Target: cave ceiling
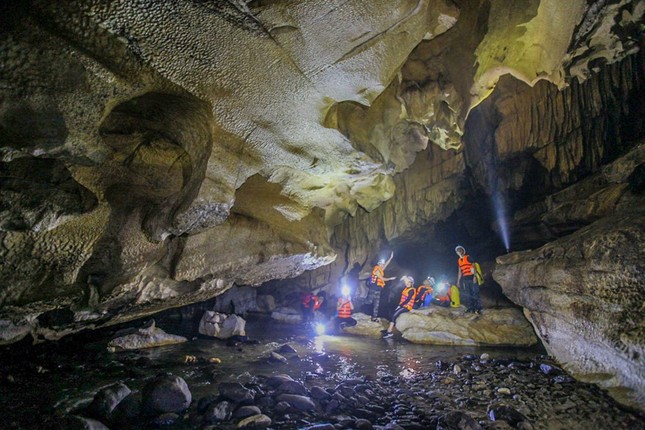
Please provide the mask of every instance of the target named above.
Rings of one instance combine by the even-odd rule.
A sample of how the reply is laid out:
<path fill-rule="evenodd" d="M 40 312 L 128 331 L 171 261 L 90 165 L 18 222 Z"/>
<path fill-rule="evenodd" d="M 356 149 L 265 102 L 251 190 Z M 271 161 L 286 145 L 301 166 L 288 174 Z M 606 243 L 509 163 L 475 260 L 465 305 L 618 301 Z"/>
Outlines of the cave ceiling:
<path fill-rule="evenodd" d="M 406 171 L 418 176 L 420 168 L 437 168 L 430 175 L 462 165 L 461 152 L 469 112 L 489 97 L 501 77 L 508 76 L 531 86 L 543 80 L 561 89 L 586 80 L 604 66 L 638 52 L 645 4 L 637 1 L 484 0 L 222 1 L 125 1 L 77 0 L 65 2 L 3 2 L 0 44 L 0 151 L 2 155 L 0 304 L 5 342 L 34 331 L 36 317 L 48 309 L 84 309 L 84 322 L 75 310 L 69 320 L 81 324 L 112 322 L 216 296 L 234 283 L 256 285 L 269 280 L 290 277 L 335 261 L 338 251 L 329 241 L 332 230 L 350 222 L 357 213 L 377 211 L 406 184 Z M 433 191 L 435 200 L 450 201 L 460 180 Z M 400 233 L 378 226 L 374 235 L 394 239 Z M 99 303 L 88 303 L 91 291 L 98 293 Z M 55 336 L 43 329 L 40 336 Z"/>

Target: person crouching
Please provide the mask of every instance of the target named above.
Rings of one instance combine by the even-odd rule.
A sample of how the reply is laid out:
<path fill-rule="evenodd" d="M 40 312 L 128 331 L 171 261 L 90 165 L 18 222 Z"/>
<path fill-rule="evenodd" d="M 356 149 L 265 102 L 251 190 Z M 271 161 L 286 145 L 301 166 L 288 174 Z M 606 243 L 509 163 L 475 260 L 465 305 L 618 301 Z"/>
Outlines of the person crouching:
<path fill-rule="evenodd" d="M 337 316 L 333 319 L 333 324 L 336 331 L 337 332 L 341 331 L 343 328 L 355 326 L 358 322 L 353 318 L 351 317 L 354 306 L 351 297 L 349 289 L 350 288 L 344 287 L 341 294 L 337 302 Z"/>
<path fill-rule="evenodd" d="M 389 338 L 393 336 L 393 331 L 396 321 L 400 315 L 411 310 L 412 310 L 415 300 L 416 291 L 414 287 L 414 279 L 410 276 L 403 276 L 402 280 L 405 286 L 402 292 L 399 304 L 394 312 L 387 330 L 383 330 L 382 338 Z"/>

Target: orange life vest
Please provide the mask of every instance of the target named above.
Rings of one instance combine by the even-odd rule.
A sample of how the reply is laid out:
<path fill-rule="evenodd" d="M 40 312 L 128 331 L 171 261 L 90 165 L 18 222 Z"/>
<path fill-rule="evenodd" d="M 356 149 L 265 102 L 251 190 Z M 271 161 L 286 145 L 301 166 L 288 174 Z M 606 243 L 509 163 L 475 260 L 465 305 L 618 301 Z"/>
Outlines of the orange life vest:
<path fill-rule="evenodd" d="M 464 255 L 463 257 L 458 259 L 458 264 L 463 276 L 473 276 L 473 264 L 469 261 L 469 257 L 468 255 Z"/>
<path fill-rule="evenodd" d="M 318 297 L 310 293 L 308 293 L 303 296 L 301 303 L 305 308 L 310 308 L 313 301 L 313 309 L 318 309 L 320 306 L 318 299 Z"/>
<path fill-rule="evenodd" d="M 412 310 L 414 303 L 416 291 L 415 291 L 414 287 L 406 287 L 402 292 L 400 301 L 399 306 L 401 306 L 409 310 Z"/>
<path fill-rule="evenodd" d="M 341 318 L 350 318 L 351 316 L 351 304 L 349 301 L 345 301 L 345 302 L 341 304 L 340 308 L 338 308 L 338 317 Z M 344 298 L 339 298 L 339 303 L 344 300 L 342 299 Z"/>
<path fill-rule="evenodd" d="M 422 285 L 417 288 L 415 295 L 415 300 L 418 302 L 423 303 L 428 295 L 432 293 L 433 290 L 432 287 L 424 286 L 426 285 Z"/>
<path fill-rule="evenodd" d="M 376 265 L 373 269 L 371 276 L 372 283 L 377 285 L 382 288 L 386 285 L 382 278 L 384 277 L 384 270 L 382 269 L 380 265 Z"/>

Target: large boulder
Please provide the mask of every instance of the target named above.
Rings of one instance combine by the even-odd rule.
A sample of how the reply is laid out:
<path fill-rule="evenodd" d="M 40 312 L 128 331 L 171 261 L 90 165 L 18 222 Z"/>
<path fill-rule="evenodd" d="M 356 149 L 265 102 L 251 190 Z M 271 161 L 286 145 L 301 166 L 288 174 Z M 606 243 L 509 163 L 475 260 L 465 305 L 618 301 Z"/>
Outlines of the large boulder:
<path fill-rule="evenodd" d="M 379 320 L 383 322 L 375 322 L 371 320 L 371 316 L 361 313 L 356 313 L 351 315 L 357 322 L 356 326 L 343 328 L 343 332 L 353 335 L 375 337 L 381 337 L 381 331 L 387 327 L 387 322 L 382 318 Z"/>
<path fill-rule="evenodd" d="M 111 421 L 113 412 L 120 402 L 129 395 L 131 394 L 131 390 L 124 383 L 117 383 L 99 390 L 88 407 L 88 411 L 94 416 L 102 420 L 107 422 Z"/>
<path fill-rule="evenodd" d="M 578 377 L 595 382 L 608 389 L 617 399 L 642 409 L 645 404 L 645 369 L 642 358 L 645 354 L 645 320 L 642 306 L 645 299 L 643 284 L 645 245 L 645 206 L 642 202 L 632 210 L 601 219 L 575 233 L 552 242 L 536 250 L 514 253 L 498 258 L 498 265 L 494 275 L 508 297 L 525 308 L 525 314 L 534 326 L 549 353 L 562 363 L 566 369 Z"/>
<path fill-rule="evenodd" d="M 529 346 L 537 343 L 537 338 L 532 327 L 519 309 L 515 308 L 491 309 L 484 309 L 483 315 L 471 314 L 465 314 L 462 308 L 445 308 L 431 306 L 403 314 L 396 320 L 396 327 L 402 334 L 404 338 L 414 343 L 445 345 L 498 345 Z"/>
<path fill-rule="evenodd" d="M 228 315 L 212 311 L 206 311 L 203 315 L 199 325 L 199 333 L 205 335 L 215 337 L 221 339 L 227 339 L 233 336 L 246 336 L 245 331 L 245 327 L 246 321 L 242 318 L 236 315 Z"/>
<path fill-rule="evenodd" d="M 117 336 L 108 343 L 108 349 L 112 351 L 128 350 L 132 350 L 171 345 L 186 342 L 186 338 L 181 336 L 169 334 L 157 327 L 153 323 L 150 327 L 137 329 L 127 329 L 121 332 L 117 332 Z"/>
<path fill-rule="evenodd" d="M 192 400 L 192 395 L 184 379 L 170 374 L 158 376 L 146 384 L 142 390 L 142 405 L 144 413 L 149 414 L 159 414 L 184 411 L 189 407 Z"/>

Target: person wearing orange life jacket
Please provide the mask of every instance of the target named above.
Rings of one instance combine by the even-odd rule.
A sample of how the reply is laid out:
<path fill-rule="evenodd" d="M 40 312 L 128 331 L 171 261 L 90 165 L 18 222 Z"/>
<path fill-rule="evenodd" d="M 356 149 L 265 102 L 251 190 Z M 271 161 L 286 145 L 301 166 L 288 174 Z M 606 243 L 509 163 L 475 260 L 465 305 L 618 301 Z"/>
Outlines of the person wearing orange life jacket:
<path fill-rule="evenodd" d="M 455 251 L 459 257 L 458 262 L 459 269 L 458 270 L 457 284 L 463 288 L 463 290 L 466 294 L 466 313 L 471 312 L 481 314 L 482 308 L 478 285 L 475 279 L 475 268 L 474 263 L 470 261 L 470 256 L 466 254 L 465 248 L 462 246 L 456 246 Z"/>
<path fill-rule="evenodd" d="M 431 303 L 439 306 L 446 307 L 450 307 L 451 300 L 450 293 L 450 286 L 449 282 L 445 279 L 441 279 L 439 283 L 436 287 L 435 292 L 431 301 Z"/>
<path fill-rule="evenodd" d="M 393 257 L 394 253 L 392 252 L 388 260 L 380 259 L 377 265 L 373 269 L 371 275 L 368 294 L 366 299 L 366 303 L 372 303 L 372 321 L 378 322 L 378 312 L 380 304 L 380 298 L 386 282 L 395 279 L 395 277 L 386 278 L 384 272 L 391 261 Z"/>
<path fill-rule="evenodd" d="M 322 301 L 319 295 L 315 295 L 311 292 L 303 294 L 301 301 L 302 320 L 303 324 L 307 324 L 313 322 L 314 316 L 314 312 L 320 308 Z"/>
<path fill-rule="evenodd" d="M 423 282 L 423 284 L 416 289 L 415 298 L 415 303 L 414 308 L 418 308 L 426 306 L 429 304 L 432 297 L 435 281 L 433 277 L 429 276 Z"/>
<path fill-rule="evenodd" d="M 350 288 L 344 287 L 342 293 L 341 297 L 338 299 L 336 307 L 337 311 L 337 316 L 334 318 L 333 323 L 336 332 L 340 332 L 343 328 L 355 326 L 358 322 L 353 318 L 351 317 L 354 306 L 351 297 L 349 289 Z"/>
<path fill-rule="evenodd" d="M 414 279 L 410 276 L 404 276 L 402 280 L 405 286 L 402 292 L 399 304 L 394 312 L 387 330 L 382 331 L 382 338 L 389 338 L 393 336 L 393 331 L 396 321 L 400 315 L 413 309 L 416 291 L 414 287 Z"/>

